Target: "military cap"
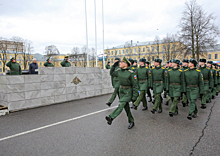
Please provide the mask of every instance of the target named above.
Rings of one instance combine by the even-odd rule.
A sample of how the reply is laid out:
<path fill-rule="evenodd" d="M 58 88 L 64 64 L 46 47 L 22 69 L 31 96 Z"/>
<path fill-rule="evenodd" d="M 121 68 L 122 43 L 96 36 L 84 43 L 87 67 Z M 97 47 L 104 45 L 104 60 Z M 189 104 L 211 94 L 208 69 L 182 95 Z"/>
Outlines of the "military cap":
<path fill-rule="evenodd" d="M 51 59 L 49 58 L 45 61 L 49 61 Z"/>
<path fill-rule="evenodd" d="M 115 60 L 121 61 L 121 59 L 117 57 L 116 56 Z"/>
<path fill-rule="evenodd" d="M 68 59 L 70 57 L 68 56 L 63 57 Z"/>
<path fill-rule="evenodd" d="M 134 60 L 135 63 L 137 63 L 137 60 Z"/>
<path fill-rule="evenodd" d="M 130 58 L 128 59 L 131 64 L 132 66 L 134 62 L 134 60 L 132 58 Z"/>
<path fill-rule="evenodd" d="M 202 58 L 198 61 L 201 62 L 202 62 L 206 63 L 206 59 Z"/>
<path fill-rule="evenodd" d="M 12 56 L 11 60 L 15 60 L 14 56 L 13 58 Z"/>
<path fill-rule="evenodd" d="M 179 65 L 181 65 L 182 67 L 182 63 L 181 61 Z"/>
<path fill-rule="evenodd" d="M 172 63 L 172 60 L 168 61 Z"/>
<path fill-rule="evenodd" d="M 167 61 L 167 64 L 169 64 L 169 61 Z"/>
<path fill-rule="evenodd" d="M 160 58 L 156 58 L 155 61 L 155 62 L 162 63 L 162 60 Z"/>
<path fill-rule="evenodd" d="M 189 62 L 192 62 L 190 63 L 194 64 L 195 68 L 198 63 L 195 59 L 190 59 Z"/>
<path fill-rule="evenodd" d="M 145 63 L 149 65 L 151 63 L 149 61 L 145 61 L 147 62 Z"/>
<path fill-rule="evenodd" d="M 189 60 L 187 59 L 183 59 L 182 63 L 183 62 L 189 63 Z"/>
<path fill-rule="evenodd" d="M 128 64 L 129 67 L 130 65 L 130 63 L 128 59 L 124 57 L 122 60 L 122 62 L 124 62 Z"/>
<path fill-rule="evenodd" d="M 213 64 L 213 61 L 207 61 L 208 64 Z"/>
<path fill-rule="evenodd" d="M 180 64 L 180 60 L 178 59 L 173 59 L 173 63 Z"/>
<path fill-rule="evenodd" d="M 146 60 L 145 58 L 141 58 L 140 57 L 139 62 L 144 62 L 145 64 Z"/>
<path fill-rule="evenodd" d="M 106 62 L 109 63 L 110 63 L 110 61 Z"/>

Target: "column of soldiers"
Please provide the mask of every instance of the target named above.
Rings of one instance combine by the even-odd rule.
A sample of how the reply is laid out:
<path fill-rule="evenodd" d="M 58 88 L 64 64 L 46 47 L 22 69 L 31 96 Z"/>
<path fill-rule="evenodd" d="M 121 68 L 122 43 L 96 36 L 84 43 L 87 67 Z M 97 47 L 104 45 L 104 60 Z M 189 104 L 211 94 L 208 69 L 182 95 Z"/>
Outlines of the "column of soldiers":
<path fill-rule="evenodd" d="M 162 65 L 162 61 L 159 57 L 154 60 L 154 65 L 152 68 L 148 66 L 150 63 L 144 58 L 139 59 L 139 67 L 136 60 L 128 59 L 124 57 L 122 61 L 117 57 L 114 64 L 110 70 L 110 74 L 112 77 L 112 84 L 115 89 L 110 100 L 106 104 L 110 107 L 118 94 L 120 104 L 118 106 L 109 116 L 106 116 L 107 123 L 111 125 L 114 119 L 121 113 L 124 107 L 127 114 L 129 124 L 128 129 L 131 129 L 134 125 L 134 119 L 131 113 L 130 108 L 136 110 L 142 101 L 143 107 L 142 111 L 146 111 L 148 107 L 146 96 L 146 93 L 150 99 L 148 102 L 152 102 L 154 105 L 151 111 L 152 114 L 159 113 L 163 113 L 162 104 L 163 102 L 162 93 L 164 93 L 164 99 L 168 93 L 168 98 L 166 104 L 164 104 L 168 106 L 170 100 L 171 104 L 169 112 L 169 116 L 172 117 L 179 114 L 178 107 L 178 103 L 181 99 L 183 107 L 189 106 L 189 111 L 187 119 L 192 120 L 192 118 L 196 118 L 198 113 L 198 109 L 196 103 L 197 99 L 201 97 L 201 108 L 204 109 L 206 108 L 206 103 L 210 103 L 212 98 L 213 99 L 217 96 L 220 89 L 220 66 L 219 66 L 211 61 L 206 62 L 206 59 L 200 59 L 199 63 L 194 59 L 189 60 L 185 59 L 181 62 L 180 60 L 176 59 L 168 61 L 164 68 Z M 152 101 L 152 96 L 149 89 L 153 90 L 154 101 Z M 129 102 L 132 102 L 132 106 L 129 108 Z"/>

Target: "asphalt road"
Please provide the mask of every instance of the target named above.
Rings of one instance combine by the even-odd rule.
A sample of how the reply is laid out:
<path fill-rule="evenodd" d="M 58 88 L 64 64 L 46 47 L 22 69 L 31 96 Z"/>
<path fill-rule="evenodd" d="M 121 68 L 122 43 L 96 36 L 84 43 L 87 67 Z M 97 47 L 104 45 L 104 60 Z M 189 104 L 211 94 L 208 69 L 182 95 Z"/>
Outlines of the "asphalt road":
<path fill-rule="evenodd" d="M 8 115 L 0 117 L 0 155 L 3 156 L 74 156 L 85 156 L 89 155 L 100 156 L 106 155 L 115 156 L 134 156 L 153 155 L 186 156 L 191 154 L 200 156 L 211 155 L 220 155 L 220 113 L 219 98 L 212 100 L 212 103 L 208 104 L 205 110 L 199 108 L 199 113 L 197 118 L 190 121 L 186 118 L 188 114 L 188 107 L 183 108 L 179 102 L 179 115 L 172 118 L 168 116 L 169 106 L 165 106 L 166 99 L 163 100 L 163 113 L 153 115 L 150 111 L 153 107 L 152 103 L 148 103 L 149 110 L 142 112 L 142 103 L 137 110 L 131 110 L 135 120 L 135 126 L 131 130 L 127 129 L 128 125 L 127 117 L 124 110 L 113 122 L 111 126 L 106 123 L 105 117 L 111 113 L 118 104 L 118 99 L 113 103 L 112 108 L 108 108 L 105 104 L 111 95 L 103 96 L 85 99 L 59 104 L 32 109 L 11 113 Z M 197 100 L 197 104 L 200 108 L 200 100 Z"/>

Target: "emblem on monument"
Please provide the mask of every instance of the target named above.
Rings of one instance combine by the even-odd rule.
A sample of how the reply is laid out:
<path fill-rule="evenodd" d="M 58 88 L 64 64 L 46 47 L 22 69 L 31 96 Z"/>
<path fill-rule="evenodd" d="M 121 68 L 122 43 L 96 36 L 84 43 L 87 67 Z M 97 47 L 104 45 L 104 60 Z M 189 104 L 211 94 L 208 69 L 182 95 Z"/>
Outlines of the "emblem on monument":
<path fill-rule="evenodd" d="M 80 83 L 81 81 L 79 78 L 75 77 L 71 83 L 77 84 L 76 85 Z"/>

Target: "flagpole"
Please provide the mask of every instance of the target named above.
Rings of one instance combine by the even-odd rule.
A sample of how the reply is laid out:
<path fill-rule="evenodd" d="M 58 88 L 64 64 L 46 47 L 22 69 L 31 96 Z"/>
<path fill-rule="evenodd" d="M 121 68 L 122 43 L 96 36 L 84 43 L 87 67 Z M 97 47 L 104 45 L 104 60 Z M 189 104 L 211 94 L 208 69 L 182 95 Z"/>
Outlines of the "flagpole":
<path fill-rule="evenodd" d="M 103 69 L 105 69 L 104 66 L 105 68 L 105 64 L 104 51 L 104 13 L 103 0 L 102 1 L 102 18 L 103 32 Z"/>
<path fill-rule="evenodd" d="M 89 63 L 88 52 L 88 36 L 87 23 L 87 15 L 86 4 L 86 0 L 85 1 L 85 16 L 86 30 L 86 47 L 87 61 L 87 67 L 89 67 Z"/>
<path fill-rule="evenodd" d="M 97 66 L 97 34 L 96 21 L 96 0 L 94 0 L 94 8 L 95 22 L 95 45 L 96 59 L 96 68 Z"/>

